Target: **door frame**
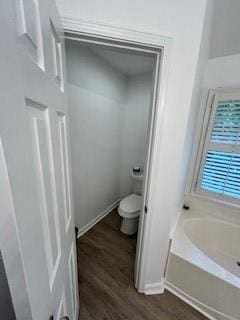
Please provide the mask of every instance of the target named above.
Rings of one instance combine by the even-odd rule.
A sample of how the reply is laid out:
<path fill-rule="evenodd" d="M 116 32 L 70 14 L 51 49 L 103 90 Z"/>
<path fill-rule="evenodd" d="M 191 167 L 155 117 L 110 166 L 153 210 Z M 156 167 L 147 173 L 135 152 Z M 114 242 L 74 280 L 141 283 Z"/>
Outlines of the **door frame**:
<path fill-rule="evenodd" d="M 154 213 L 158 212 L 160 206 L 156 190 L 156 181 L 155 177 L 158 176 L 158 160 L 162 153 L 162 146 L 161 141 L 162 131 L 166 106 L 165 102 L 170 64 L 173 39 L 172 38 L 129 29 L 92 22 L 88 22 L 68 17 L 62 17 L 62 22 L 65 33 L 65 38 L 78 41 L 93 43 L 97 43 L 113 47 L 118 47 L 156 54 L 156 64 L 154 78 L 154 86 L 152 96 L 151 115 L 149 131 L 149 142 L 145 170 L 145 181 L 144 185 L 142 214 L 140 216 L 136 253 L 134 279 L 136 289 L 141 293 L 148 293 L 148 287 L 146 279 L 147 265 L 150 242 L 152 219 Z M 158 288 L 154 287 L 155 293 L 161 293 L 164 289 L 164 284 L 160 283 Z M 147 209 L 147 214 L 145 214 L 145 206 Z"/>

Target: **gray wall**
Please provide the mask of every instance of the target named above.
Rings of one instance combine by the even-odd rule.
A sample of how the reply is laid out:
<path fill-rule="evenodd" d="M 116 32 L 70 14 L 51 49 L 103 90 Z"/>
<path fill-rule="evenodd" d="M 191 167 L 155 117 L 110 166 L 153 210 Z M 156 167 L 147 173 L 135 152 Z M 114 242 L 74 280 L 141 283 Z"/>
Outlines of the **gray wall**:
<path fill-rule="evenodd" d="M 66 45 L 67 67 L 69 91 L 69 106 L 71 150 L 73 173 L 74 207 L 77 226 L 81 229 L 96 218 L 110 206 L 122 197 L 131 193 L 132 182 L 130 178 L 132 165 L 143 165 L 147 131 L 151 81 L 151 75 L 142 74 L 138 76 L 128 78 L 108 64 L 91 50 L 84 45 L 80 45 L 67 40 Z"/>
<path fill-rule="evenodd" d="M 240 30 L 240 0 L 215 0 L 215 4 L 212 24 L 211 41 L 210 54 L 210 58 L 212 58 L 240 53 L 240 36 L 239 38 Z"/>
<path fill-rule="evenodd" d="M 0 319 L 7 320 L 14 320 L 16 319 L 15 316 L 12 302 L 9 289 L 7 278 L 5 271 L 1 253 L 0 251 Z"/>
<path fill-rule="evenodd" d="M 120 112 L 120 107 L 125 95 L 125 79 L 121 74 L 116 72 L 91 52 L 82 46 L 80 50 L 67 41 L 67 67 L 69 87 L 69 99 L 70 131 L 71 149 L 73 173 L 74 206 L 76 218 L 76 224 L 80 229 L 85 226 L 99 214 L 105 210 L 113 203 L 119 199 L 120 185 L 119 187 L 120 171 L 120 123 L 121 119 Z"/>
<path fill-rule="evenodd" d="M 121 137 L 122 141 L 121 150 L 121 183 L 120 190 L 121 198 L 126 196 L 131 193 L 132 187 L 131 171 L 133 166 L 139 166 L 143 168 L 144 166 L 147 149 L 147 138 L 148 130 L 151 93 L 152 75 L 151 73 L 145 73 L 135 76 L 129 77 L 127 81 L 127 86 L 126 95 L 123 112 L 122 133 Z"/>

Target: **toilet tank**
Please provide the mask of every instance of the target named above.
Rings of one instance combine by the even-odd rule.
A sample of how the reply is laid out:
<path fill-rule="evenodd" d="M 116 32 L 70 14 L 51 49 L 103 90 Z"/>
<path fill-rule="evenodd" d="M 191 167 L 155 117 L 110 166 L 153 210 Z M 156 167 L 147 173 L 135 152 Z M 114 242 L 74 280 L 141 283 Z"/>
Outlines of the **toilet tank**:
<path fill-rule="evenodd" d="M 143 178 L 143 173 L 139 174 L 132 173 L 132 189 L 133 193 L 141 196 L 142 194 Z"/>

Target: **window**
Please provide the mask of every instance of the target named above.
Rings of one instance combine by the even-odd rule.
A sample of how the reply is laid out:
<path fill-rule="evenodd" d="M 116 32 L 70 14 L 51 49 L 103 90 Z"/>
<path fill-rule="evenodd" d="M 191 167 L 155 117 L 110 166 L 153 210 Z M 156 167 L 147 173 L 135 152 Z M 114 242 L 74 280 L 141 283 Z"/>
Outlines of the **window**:
<path fill-rule="evenodd" d="M 196 192 L 207 197 L 240 204 L 240 90 L 228 91 L 216 91 L 211 100 L 210 108 L 210 112 L 207 111 L 208 123 L 204 138 L 202 136 L 202 155 L 196 185 Z"/>

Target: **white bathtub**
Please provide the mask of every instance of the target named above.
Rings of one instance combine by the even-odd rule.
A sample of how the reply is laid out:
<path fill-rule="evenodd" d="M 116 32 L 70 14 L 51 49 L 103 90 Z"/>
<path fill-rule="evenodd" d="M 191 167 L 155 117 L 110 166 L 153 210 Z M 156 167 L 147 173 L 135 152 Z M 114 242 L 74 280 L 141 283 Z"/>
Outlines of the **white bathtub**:
<path fill-rule="evenodd" d="M 185 234 L 189 237 L 190 241 L 205 254 L 219 265 L 231 273 L 240 278 L 240 226 L 224 221 L 207 217 L 203 218 L 186 219 L 183 226 Z M 234 281 L 234 285 L 239 282 Z M 238 266 L 237 261 L 239 264 Z"/>
<path fill-rule="evenodd" d="M 168 289 L 176 294 L 181 298 L 206 315 L 209 319 L 227 320 L 240 319 L 240 268 L 237 264 L 240 259 L 240 224 L 226 221 L 213 214 L 187 211 L 182 214 L 173 238 L 167 270 L 167 277 L 166 285 Z"/>

